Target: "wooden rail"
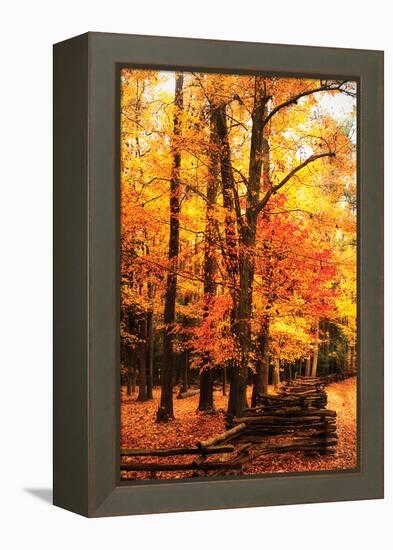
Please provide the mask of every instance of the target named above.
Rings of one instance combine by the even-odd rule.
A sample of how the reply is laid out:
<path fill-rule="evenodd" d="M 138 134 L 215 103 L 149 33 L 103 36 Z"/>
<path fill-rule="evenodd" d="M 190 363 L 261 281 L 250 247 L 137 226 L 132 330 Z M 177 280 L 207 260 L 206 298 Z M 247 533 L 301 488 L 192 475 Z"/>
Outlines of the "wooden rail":
<path fill-rule="evenodd" d="M 234 451 L 234 445 L 222 445 L 224 446 L 208 447 L 202 447 L 188 448 L 182 447 L 178 448 L 158 449 L 123 449 L 121 452 L 121 456 L 149 456 L 166 457 L 184 455 L 198 455 L 202 454 L 207 455 L 225 453 L 229 453 Z"/>
<path fill-rule="evenodd" d="M 234 427 L 224 432 L 207 440 L 197 442 L 196 447 L 186 448 L 156 449 L 125 449 L 121 451 L 122 462 L 121 467 L 121 471 L 177 471 L 200 470 L 206 472 L 212 470 L 237 470 L 242 468 L 242 460 L 248 453 L 249 444 L 243 444 L 237 450 L 237 456 L 233 459 L 226 461 L 207 462 L 206 458 L 211 455 L 226 453 L 231 453 L 236 450 L 234 445 L 228 445 L 226 442 L 239 436 L 245 428 L 245 424 L 239 423 Z M 181 455 L 200 455 L 198 459 L 188 463 L 181 463 L 175 464 L 171 463 L 147 462 L 133 462 L 123 461 L 127 457 L 143 457 L 147 456 L 164 457 L 178 456 Z"/>
<path fill-rule="evenodd" d="M 198 441 L 195 447 L 186 447 L 166 449 L 123 449 L 121 453 L 122 461 L 121 470 L 125 472 L 134 471 L 194 471 L 194 475 L 198 475 L 198 471 L 221 476 L 220 472 L 241 471 L 245 465 L 263 455 L 301 451 L 307 454 L 334 454 L 338 441 L 335 411 L 326 409 L 327 395 L 324 388 L 327 384 L 342 380 L 345 373 L 315 378 L 299 377 L 281 388 L 279 395 L 258 395 L 255 407 L 246 409 L 241 417 L 227 416 L 227 431 L 204 441 Z M 182 455 L 200 455 L 197 459 L 187 463 L 129 462 L 128 457 L 170 457 Z M 227 460 L 208 461 L 208 457 L 217 454 L 233 453 L 237 455 Z M 197 393 L 191 389 L 184 397 Z M 275 436 L 280 436 L 279 442 L 272 440 Z"/>

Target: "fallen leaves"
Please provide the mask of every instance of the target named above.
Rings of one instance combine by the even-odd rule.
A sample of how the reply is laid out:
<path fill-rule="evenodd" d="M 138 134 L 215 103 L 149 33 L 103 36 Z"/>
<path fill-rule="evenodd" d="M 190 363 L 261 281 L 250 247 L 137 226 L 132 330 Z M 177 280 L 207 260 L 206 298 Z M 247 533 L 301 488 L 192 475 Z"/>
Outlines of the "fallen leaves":
<path fill-rule="evenodd" d="M 121 406 L 121 448 L 145 448 L 154 449 L 184 446 L 195 446 L 196 441 L 206 439 L 225 431 L 225 412 L 228 398 L 219 391 L 214 392 L 216 412 L 211 414 L 197 412 L 198 395 L 179 400 L 174 399 L 174 409 L 175 419 L 165 424 L 156 424 L 155 419 L 159 398 L 159 390 L 154 390 L 154 400 L 143 403 L 136 401 L 136 395 L 129 397 L 122 393 Z M 268 474 L 356 469 L 357 465 L 357 428 L 356 415 L 357 409 L 356 378 L 352 378 L 327 386 L 328 408 L 337 411 L 337 431 L 339 437 L 336 456 L 306 456 L 301 452 L 264 456 L 257 458 L 244 468 L 243 474 Z M 154 477 L 158 479 L 171 479 L 192 477 L 193 471 L 180 472 L 157 472 Z M 123 480 L 146 479 L 153 477 L 149 472 L 127 472 L 122 474 Z M 159 459 L 164 463 L 184 463 L 189 457 L 176 456 Z M 231 455 L 221 455 L 220 460 L 227 460 Z M 141 457 L 141 461 L 151 462 L 150 457 Z"/>

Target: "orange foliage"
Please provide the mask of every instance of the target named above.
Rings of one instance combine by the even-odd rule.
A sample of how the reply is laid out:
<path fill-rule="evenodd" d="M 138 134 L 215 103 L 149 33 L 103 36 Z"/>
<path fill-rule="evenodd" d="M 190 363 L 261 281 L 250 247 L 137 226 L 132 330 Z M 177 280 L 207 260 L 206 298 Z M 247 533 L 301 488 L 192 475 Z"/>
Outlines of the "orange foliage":
<path fill-rule="evenodd" d="M 123 380 L 152 357 L 155 378 L 165 370 L 169 399 L 175 371 L 177 380 L 185 375 L 180 364 L 191 366 L 193 379 L 221 376 L 222 369 L 242 374 L 239 395 L 263 361 L 285 375 L 285 367 L 295 368 L 323 352 L 326 370 L 354 366 L 356 345 L 356 83 L 352 82 L 295 78 L 185 73 L 181 91 L 182 107 L 174 105 L 175 73 L 155 70 L 122 69 L 121 78 L 121 330 Z M 220 432 L 224 426 L 223 412 L 209 417 L 197 414 L 197 397 L 175 402 L 175 421 L 161 427 L 153 423 L 158 397 L 155 389 L 155 400 L 141 404 L 122 396 L 122 445 L 146 447 L 178 446 Z M 342 438 L 349 450 L 347 459 L 343 447 L 337 458 L 301 459 L 305 469 L 315 469 L 315 463 L 334 468 L 352 461 L 354 418 L 342 420 Z M 297 456 L 273 459 L 259 459 L 259 471 L 278 471 L 285 463 L 288 472 L 302 469 Z M 164 317 L 168 276 L 176 278 L 169 317 Z M 176 252 L 169 256 L 170 231 L 179 223 Z M 336 388 L 337 395 L 354 393 L 353 381 Z M 214 392 L 215 407 L 225 409 L 226 399 Z M 344 97 L 348 100 L 345 116 L 338 108 Z M 167 355 L 163 354 L 163 333 L 167 340 Z M 176 182 L 176 198 L 170 188 Z M 236 408 L 241 407 L 242 399 L 236 399 Z"/>

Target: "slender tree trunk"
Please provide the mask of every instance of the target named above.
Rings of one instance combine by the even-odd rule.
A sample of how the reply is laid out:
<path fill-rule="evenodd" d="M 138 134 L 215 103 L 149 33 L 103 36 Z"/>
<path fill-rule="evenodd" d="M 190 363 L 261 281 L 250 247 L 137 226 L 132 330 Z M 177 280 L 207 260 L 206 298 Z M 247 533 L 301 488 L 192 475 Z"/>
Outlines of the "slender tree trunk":
<path fill-rule="evenodd" d="M 136 355 L 135 349 L 125 340 L 122 344 L 122 354 L 123 354 L 127 372 L 126 383 L 126 391 L 128 396 L 132 395 L 136 389 L 136 372 L 135 367 L 136 359 L 135 355 Z M 127 307 L 124 313 L 124 321 L 127 328 L 127 332 L 131 335 L 137 335 L 137 330 L 136 317 L 131 307 Z"/>
<path fill-rule="evenodd" d="M 273 305 L 271 286 L 273 278 L 273 268 L 270 262 L 270 256 L 272 252 L 271 240 L 267 239 L 263 244 L 263 249 L 267 264 L 265 278 L 267 289 L 267 296 L 268 302 L 266 308 L 267 314 L 263 321 L 261 330 L 256 343 L 256 353 L 257 359 L 256 370 L 256 374 L 254 378 L 253 397 L 254 402 L 258 394 L 264 395 L 268 395 L 269 379 L 269 334 L 270 326 L 269 313 Z M 270 177 L 270 148 L 266 139 L 262 147 L 262 151 L 264 190 L 269 185 Z M 263 213 L 267 224 L 269 221 L 267 214 Z"/>
<path fill-rule="evenodd" d="M 239 381 L 240 375 L 240 366 L 238 363 L 234 362 L 232 366 L 230 380 L 229 394 L 228 401 L 228 406 L 227 411 L 229 415 L 240 415 L 236 411 L 244 408 L 246 406 L 241 401 L 240 385 Z"/>
<path fill-rule="evenodd" d="M 319 319 L 317 319 L 316 322 L 315 331 L 315 335 L 313 353 L 313 359 L 312 364 L 311 375 L 312 377 L 316 377 L 317 373 L 318 351 L 319 347 Z"/>
<path fill-rule="evenodd" d="M 147 384 L 146 361 L 147 335 L 147 322 L 146 317 L 144 314 L 140 321 L 140 337 L 143 341 L 138 345 L 139 349 L 138 351 L 139 361 L 139 391 L 137 401 L 147 401 Z"/>
<path fill-rule="evenodd" d="M 223 367 L 222 368 L 222 395 L 225 396 L 226 396 L 227 392 L 226 394 L 227 375 L 227 370 L 225 366 Z"/>
<path fill-rule="evenodd" d="M 134 358 L 134 352 L 130 352 L 129 355 L 128 363 L 127 368 L 127 395 L 131 395 L 135 393 L 136 391 L 136 372 L 135 368 L 133 364 Z"/>
<path fill-rule="evenodd" d="M 179 386 L 181 378 L 182 372 L 182 368 L 181 370 L 182 365 L 180 363 L 179 365 L 178 357 L 176 357 L 175 366 L 174 378 L 173 382 L 174 386 Z"/>
<path fill-rule="evenodd" d="M 130 396 L 132 393 L 132 383 L 131 372 L 129 371 L 127 372 L 126 387 L 126 392 L 127 396 Z"/>
<path fill-rule="evenodd" d="M 184 353 L 184 359 L 182 377 L 181 388 L 181 392 L 185 392 L 188 391 L 189 387 L 189 375 L 188 377 L 189 371 L 189 353 L 187 349 L 186 349 Z"/>
<path fill-rule="evenodd" d="M 153 376 L 154 352 L 154 336 L 153 315 L 153 311 L 150 309 L 147 313 L 147 349 L 146 358 L 147 380 L 147 398 L 152 400 L 153 396 L 153 387 L 154 383 Z"/>
<path fill-rule="evenodd" d="M 234 209 L 234 181 L 228 132 L 226 117 L 226 107 L 222 104 L 212 109 L 211 120 L 211 128 L 214 135 L 213 139 L 219 152 L 219 158 L 222 188 L 223 204 L 226 211 L 225 220 L 225 241 L 226 247 L 222 251 L 226 262 L 228 275 L 232 284 L 235 285 L 237 281 L 238 271 L 238 262 L 236 221 L 233 215 Z"/>
<path fill-rule="evenodd" d="M 357 363 L 356 354 L 356 345 L 352 345 L 354 346 L 351 346 L 352 353 L 351 354 L 350 368 L 352 372 L 355 372 L 356 370 L 356 361 Z"/>
<path fill-rule="evenodd" d="M 214 109 L 212 113 L 212 126 L 216 132 L 220 158 L 220 166 L 222 187 L 223 205 L 226 211 L 225 222 L 225 247 L 222 251 L 226 266 L 228 277 L 232 286 L 231 293 L 232 300 L 231 323 L 231 330 L 234 338 L 238 340 L 237 313 L 239 306 L 239 292 L 238 288 L 239 284 L 239 264 L 237 248 L 237 235 L 235 219 L 233 215 L 234 209 L 234 182 L 226 116 L 226 106 L 221 104 Z M 231 364 L 230 386 L 228 404 L 228 414 L 235 414 L 241 410 L 245 404 L 245 395 L 241 395 L 240 370 L 240 364 L 235 358 Z"/>
<path fill-rule="evenodd" d="M 305 368 L 305 374 L 304 372 L 305 377 L 310 377 L 311 373 L 311 355 L 310 351 L 309 351 L 307 356 Z"/>
<path fill-rule="evenodd" d="M 217 115 L 216 119 L 220 148 L 222 184 L 224 205 L 229 213 L 234 210 L 236 215 L 237 231 L 231 233 L 230 218 L 226 224 L 226 234 L 229 266 L 234 274 L 239 276 L 234 278 L 236 290 L 233 294 L 233 327 L 239 347 L 240 353 L 239 365 L 234 365 L 231 382 L 228 410 L 229 414 L 241 415 L 246 403 L 246 394 L 250 353 L 251 349 L 251 324 L 254 272 L 254 252 L 256 236 L 263 158 L 263 150 L 267 143 L 263 136 L 264 126 L 264 118 L 268 99 L 263 77 L 255 77 L 254 103 L 252 114 L 252 124 L 248 181 L 246 197 L 245 218 L 243 215 L 233 176 L 227 127 L 225 115 L 225 107 L 216 110 Z M 237 239 L 240 253 L 236 249 Z M 227 217 L 234 219 L 232 215 Z"/>
<path fill-rule="evenodd" d="M 175 309 L 177 286 L 177 277 L 179 246 L 179 223 L 180 201 L 180 177 L 181 153 L 179 140 L 181 136 L 181 122 L 183 107 L 183 73 L 176 73 L 175 94 L 175 106 L 173 123 L 172 164 L 172 173 L 170 185 L 170 231 L 168 259 L 170 264 L 167 279 L 164 312 L 164 349 L 163 366 L 161 379 L 162 383 L 160 407 L 157 412 L 157 421 L 165 422 L 174 417 L 173 410 L 173 366 L 174 360 L 173 337 L 173 331 L 175 319 Z"/>
<path fill-rule="evenodd" d="M 345 344 L 345 349 L 344 366 L 344 370 L 349 370 L 350 357 L 349 356 L 349 346 L 347 341 Z"/>
<path fill-rule="evenodd" d="M 246 406 L 246 396 L 249 362 L 249 356 L 251 349 L 251 326 L 252 296 L 254 273 L 254 259 L 251 252 L 241 255 L 239 261 L 239 278 L 240 282 L 239 303 L 237 311 L 236 325 L 240 352 L 239 378 L 238 387 L 238 395 L 236 396 L 235 411 L 236 415 L 240 416 Z M 249 238 L 243 239 L 246 248 L 251 251 L 255 245 L 255 234 Z"/>
<path fill-rule="evenodd" d="M 277 391 L 279 389 L 280 383 L 280 360 L 276 360 L 274 364 L 273 377 L 274 389 Z"/>
<path fill-rule="evenodd" d="M 204 317 L 208 316 L 211 303 L 216 293 L 216 290 L 214 278 L 216 270 L 216 261 L 214 247 L 216 240 L 214 209 L 217 202 L 219 162 L 217 146 L 217 136 L 214 125 L 214 121 L 211 120 L 210 142 L 209 153 L 209 166 L 206 195 L 207 199 L 206 206 L 205 238 L 204 257 Z M 206 356 L 203 361 L 208 368 L 202 368 L 200 376 L 200 392 L 198 409 L 201 411 L 210 411 L 214 409 L 213 396 L 213 372 L 210 357 Z"/>
<path fill-rule="evenodd" d="M 251 329 L 251 322 L 253 295 L 253 288 L 255 269 L 254 257 L 258 215 L 258 209 L 261 187 L 262 166 L 264 170 L 263 175 L 269 179 L 269 153 L 267 141 L 264 137 L 264 121 L 267 99 L 263 77 L 255 77 L 254 102 L 252 113 L 252 125 L 249 164 L 249 173 L 246 197 L 245 220 L 244 224 L 237 211 L 240 230 L 240 248 L 242 252 L 239 259 L 239 275 L 240 283 L 238 316 L 237 323 L 241 356 L 239 398 L 236 409 L 236 414 L 240 415 L 245 402 L 244 398 L 248 374 L 248 366 L 252 340 Z M 265 361 L 263 361 L 262 371 L 265 375 Z M 264 182 L 265 186 L 270 183 Z"/>
<path fill-rule="evenodd" d="M 268 100 L 263 77 L 255 77 L 254 102 L 252 114 L 252 125 L 249 164 L 249 173 L 246 197 L 245 224 L 237 211 L 240 230 L 240 248 L 242 252 L 239 258 L 239 274 L 240 282 L 239 303 L 237 323 L 241 353 L 239 398 L 236 408 L 236 415 L 241 414 L 245 403 L 245 395 L 248 373 L 249 356 L 252 342 L 251 325 L 255 263 L 254 257 L 258 215 L 258 207 L 260 198 L 262 167 L 263 171 L 264 186 L 270 186 L 269 150 L 267 141 L 264 137 L 264 119 L 266 112 L 266 104 Z M 264 378 L 266 375 L 266 359 L 264 350 L 264 357 L 262 369 Z"/>
<path fill-rule="evenodd" d="M 264 343 L 262 352 L 261 371 L 261 380 L 260 393 L 267 395 L 269 386 L 269 372 L 270 358 L 269 349 L 270 327 L 270 322 L 268 317 L 266 324 L 266 331 L 264 335 Z"/>
<path fill-rule="evenodd" d="M 267 316 L 264 321 L 256 342 L 256 371 L 254 375 L 254 380 L 252 398 L 252 406 L 256 406 L 256 400 L 258 395 L 268 395 L 269 363 L 269 319 Z"/>

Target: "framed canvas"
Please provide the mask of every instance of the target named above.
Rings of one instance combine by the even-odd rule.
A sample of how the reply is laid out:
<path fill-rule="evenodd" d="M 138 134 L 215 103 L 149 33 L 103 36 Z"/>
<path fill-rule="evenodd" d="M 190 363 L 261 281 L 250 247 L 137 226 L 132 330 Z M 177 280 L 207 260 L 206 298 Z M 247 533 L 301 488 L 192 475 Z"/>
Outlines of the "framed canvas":
<path fill-rule="evenodd" d="M 54 45 L 54 504 L 89 517 L 383 498 L 383 52 L 374 51 L 94 33 L 88 33 Z"/>

